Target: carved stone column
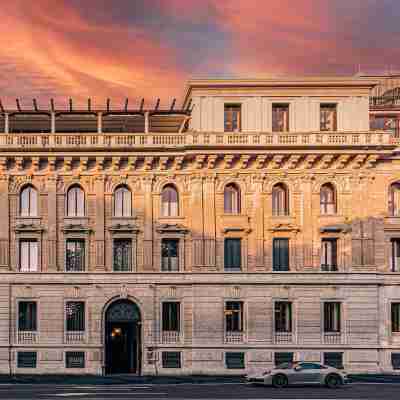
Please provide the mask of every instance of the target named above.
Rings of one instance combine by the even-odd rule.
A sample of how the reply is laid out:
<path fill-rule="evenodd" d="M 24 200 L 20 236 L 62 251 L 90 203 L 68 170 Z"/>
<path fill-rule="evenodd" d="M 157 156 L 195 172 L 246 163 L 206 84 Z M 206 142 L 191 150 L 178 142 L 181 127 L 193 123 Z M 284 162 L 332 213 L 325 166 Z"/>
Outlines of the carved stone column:
<path fill-rule="evenodd" d="M 192 268 L 200 267 L 204 265 L 204 257 L 203 234 L 203 177 L 199 175 L 195 175 L 191 177 L 190 188 L 190 207 L 192 240 Z"/>
<path fill-rule="evenodd" d="M 143 271 L 150 271 L 154 270 L 153 263 L 153 198 L 152 194 L 153 184 L 153 176 L 142 177 L 142 185 L 144 196 L 144 216 L 143 239 Z"/>
<path fill-rule="evenodd" d="M 9 192 L 9 177 L 6 175 L 0 174 L 0 215 L 1 219 L 0 230 L 0 271 L 6 271 L 10 270 L 9 253 Z"/>
<path fill-rule="evenodd" d="M 304 176 L 302 182 L 302 198 L 300 202 L 300 211 L 301 215 L 300 219 L 300 223 L 302 231 L 303 255 L 303 264 L 304 270 L 308 270 L 313 269 L 313 230 L 314 228 L 312 223 L 313 219 L 313 213 L 314 211 L 312 206 L 313 202 L 313 182 L 311 176 Z"/>
<path fill-rule="evenodd" d="M 46 177 L 47 185 L 47 190 L 48 194 L 47 198 L 48 202 L 48 223 L 47 232 L 48 242 L 47 247 L 48 255 L 47 253 L 48 265 L 47 264 L 48 271 L 52 272 L 57 271 L 57 175 L 50 175 Z"/>
<path fill-rule="evenodd" d="M 95 255 L 95 267 L 97 271 L 103 271 L 106 269 L 105 262 L 105 218 L 104 195 L 105 176 L 100 175 L 95 178 L 96 213 L 95 226 Z"/>
<path fill-rule="evenodd" d="M 204 231 L 203 235 L 204 245 L 204 266 L 215 268 L 216 266 L 216 217 L 215 212 L 216 208 L 215 195 L 215 175 L 210 175 L 205 177 L 203 189 L 203 193 L 204 227 Z"/>
<path fill-rule="evenodd" d="M 257 175 L 253 177 L 253 203 L 251 224 L 252 232 L 250 233 L 251 239 L 249 248 L 249 252 L 252 257 L 250 258 L 255 261 L 251 263 L 251 269 L 260 270 L 265 270 L 264 259 L 264 217 L 263 184 L 264 179 L 262 175 Z"/>

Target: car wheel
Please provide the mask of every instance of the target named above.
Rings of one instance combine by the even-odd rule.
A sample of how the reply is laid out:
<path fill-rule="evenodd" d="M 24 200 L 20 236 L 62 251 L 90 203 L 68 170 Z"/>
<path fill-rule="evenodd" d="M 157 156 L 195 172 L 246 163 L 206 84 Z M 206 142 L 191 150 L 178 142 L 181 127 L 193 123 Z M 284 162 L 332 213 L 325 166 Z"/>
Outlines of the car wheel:
<path fill-rule="evenodd" d="M 331 374 L 327 376 L 325 382 L 327 387 L 330 388 L 335 389 L 341 386 L 342 384 L 342 380 L 340 376 L 336 374 Z"/>
<path fill-rule="evenodd" d="M 288 380 L 286 376 L 282 374 L 278 374 L 274 376 L 272 382 L 273 387 L 278 388 L 283 388 L 287 386 L 288 384 Z"/>

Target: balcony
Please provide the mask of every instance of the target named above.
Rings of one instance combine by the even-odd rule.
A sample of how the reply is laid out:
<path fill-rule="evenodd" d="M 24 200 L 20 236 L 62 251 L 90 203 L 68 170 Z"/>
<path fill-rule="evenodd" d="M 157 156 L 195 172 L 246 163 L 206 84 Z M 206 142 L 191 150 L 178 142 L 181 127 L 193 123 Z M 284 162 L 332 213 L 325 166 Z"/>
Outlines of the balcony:
<path fill-rule="evenodd" d="M 52 134 L 0 134 L 0 151 L 20 151 L 24 149 L 47 152 L 52 151 L 70 151 L 101 150 L 108 151 L 112 150 L 125 151 L 161 149 L 169 148 L 182 151 L 203 148 L 224 147 L 241 149 L 246 147 L 257 148 L 286 148 L 290 149 L 315 147 L 334 148 L 345 146 L 362 149 L 373 146 L 383 146 L 394 147 L 391 133 L 382 131 L 348 132 L 338 132 L 277 133 L 205 133 L 191 132 L 171 134 L 158 134 L 154 133 L 142 134 L 103 134 L 99 133 L 65 134 L 60 133 Z"/>
<path fill-rule="evenodd" d="M 291 332 L 275 332 L 274 339 L 275 344 L 292 344 L 293 342 L 293 333 Z"/>
<path fill-rule="evenodd" d="M 341 332 L 326 332 L 324 333 L 323 334 L 323 343 L 325 344 L 329 344 L 336 345 L 343 344 L 343 336 Z"/>
<path fill-rule="evenodd" d="M 230 344 L 240 344 L 244 342 L 245 334 L 244 332 L 238 331 L 227 331 L 229 332 L 225 332 L 225 343 Z"/>
<path fill-rule="evenodd" d="M 163 345 L 164 344 L 175 344 L 180 342 L 180 332 L 178 331 L 162 331 L 161 337 Z"/>
<path fill-rule="evenodd" d="M 69 332 L 65 332 L 65 343 L 70 344 L 80 344 L 85 342 L 85 331 L 71 331 Z"/>
<path fill-rule="evenodd" d="M 34 344 L 38 342 L 38 333 L 35 331 L 18 331 L 17 334 L 17 338 L 18 344 Z"/>

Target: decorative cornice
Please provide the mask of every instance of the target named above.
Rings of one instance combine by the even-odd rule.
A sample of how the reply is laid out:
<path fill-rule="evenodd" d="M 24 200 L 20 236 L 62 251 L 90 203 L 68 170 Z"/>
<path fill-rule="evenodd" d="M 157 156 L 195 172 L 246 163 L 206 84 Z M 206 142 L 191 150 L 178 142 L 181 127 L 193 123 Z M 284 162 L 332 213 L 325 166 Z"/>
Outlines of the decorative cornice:
<path fill-rule="evenodd" d="M 180 233 L 185 234 L 189 233 L 189 229 L 184 226 L 180 224 L 160 224 L 156 227 L 156 231 L 159 233 Z"/>

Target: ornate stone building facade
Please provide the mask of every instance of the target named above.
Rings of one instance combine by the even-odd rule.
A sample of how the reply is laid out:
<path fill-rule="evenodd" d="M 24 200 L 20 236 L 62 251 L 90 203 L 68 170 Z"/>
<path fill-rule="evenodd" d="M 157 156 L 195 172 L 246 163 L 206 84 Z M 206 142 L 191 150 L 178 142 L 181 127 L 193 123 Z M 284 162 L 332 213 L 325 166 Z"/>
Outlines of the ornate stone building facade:
<path fill-rule="evenodd" d="M 400 114 L 396 101 L 377 104 L 370 92 L 381 82 L 367 77 L 345 78 L 333 77 L 259 80 L 197 80 L 189 82 L 182 109 L 144 109 L 113 109 L 88 110 L 60 110 L 31 110 L 2 110 L 0 117 L 0 352 L 0 373 L 48 373 L 243 374 L 246 370 L 268 367 L 289 359 L 312 360 L 343 367 L 350 371 L 394 371 L 400 367 L 400 182 L 396 134 L 385 126 L 370 130 L 370 116 L 385 112 L 391 116 Z"/>

